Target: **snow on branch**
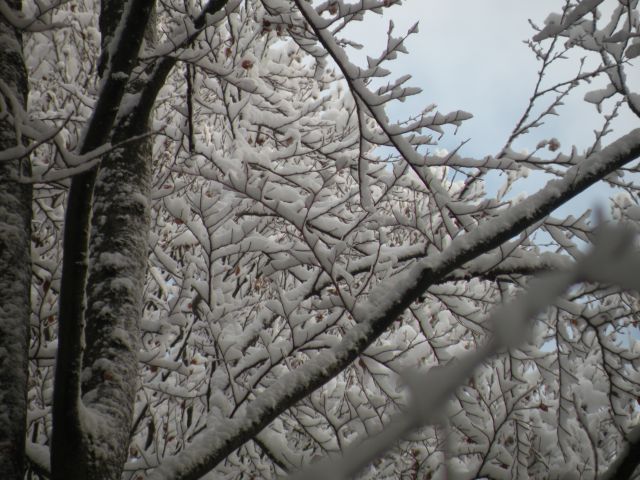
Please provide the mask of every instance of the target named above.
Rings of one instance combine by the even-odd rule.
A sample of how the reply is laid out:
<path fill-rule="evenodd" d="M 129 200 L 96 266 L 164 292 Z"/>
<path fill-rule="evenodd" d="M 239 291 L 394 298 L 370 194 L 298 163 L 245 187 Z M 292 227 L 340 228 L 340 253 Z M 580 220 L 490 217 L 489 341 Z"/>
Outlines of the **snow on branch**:
<path fill-rule="evenodd" d="M 547 20 L 544 29 L 532 38 L 536 41 L 540 41 L 557 35 L 576 23 L 579 20 L 583 17 L 596 9 L 605 0 L 583 0 L 563 16 L 555 15 L 550 15 Z"/>
<path fill-rule="evenodd" d="M 569 270 L 546 275 L 530 283 L 526 293 L 496 310 L 486 323 L 494 324 L 494 333 L 487 343 L 474 352 L 452 360 L 447 365 L 433 367 L 425 373 L 413 372 L 406 375 L 411 396 L 411 401 L 406 412 L 391 420 L 388 426 L 380 433 L 346 449 L 340 459 L 329 458 L 308 469 L 291 476 L 289 480 L 323 480 L 328 477 L 337 480 L 348 480 L 413 431 L 430 424 L 446 424 L 445 404 L 451 396 L 470 376 L 475 369 L 492 356 L 506 349 L 515 348 L 526 339 L 532 319 L 552 304 L 575 283 L 584 282 L 613 283 L 629 290 L 640 291 L 640 278 L 636 273 L 640 267 L 640 253 L 635 249 L 632 232 L 619 228 L 603 227 L 594 242 L 595 248 Z M 638 436 L 634 433 L 628 437 L 634 444 L 638 442 Z M 620 457 L 627 458 L 629 446 Z M 622 461 L 611 467 L 614 471 Z"/>
<path fill-rule="evenodd" d="M 427 169 L 419 169 L 415 166 L 421 164 L 422 156 L 403 134 L 404 132 L 391 125 L 385 111 L 385 102 L 395 97 L 386 98 L 370 91 L 362 79 L 378 71 L 364 72 L 350 61 L 345 51 L 338 44 L 332 33 L 323 26 L 323 21 L 311 4 L 304 1 L 295 1 L 307 21 L 316 34 L 318 40 L 331 56 L 342 71 L 354 95 L 360 99 L 391 143 L 400 153 L 404 159 L 433 194 L 439 208 L 449 211 L 467 228 L 471 228 L 470 220 L 463 215 L 459 215 L 454 202 L 440 181 Z M 459 111 L 445 116 L 438 115 L 425 119 L 425 123 L 420 122 L 417 126 L 431 128 L 440 132 L 440 125 L 447 123 L 458 125 L 461 121 L 471 118 L 471 114 Z M 389 34 L 389 39 L 387 52 L 395 52 L 401 44 Z M 372 62 L 376 70 L 380 68 L 376 62 Z"/>
<path fill-rule="evenodd" d="M 243 415 L 217 421 L 194 438 L 194 443 L 174 457 L 168 458 L 150 476 L 154 479 L 186 479 L 197 478 L 212 469 L 230 453 L 264 428 L 280 414 L 343 370 L 373 343 L 384 330 L 415 300 L 437 281 L 475 257 L 489 251 L 547 215 L 560 205 L 611 172 L 640 156 L 640 129 L 636 129 L 567 171 L 563 179 L 549 182 L 545 188 L 512 208 L 468 233 L 454 239 L 449 247 L 440 254 L 423 259 L 407 270 L 384 281 L 375 288 L 366 301 L 358 304 L 353 312 L 358 325 L 346 332 L 339 344 L 318 354 L 303 365 L 281 377 L 242 410 Z"/>

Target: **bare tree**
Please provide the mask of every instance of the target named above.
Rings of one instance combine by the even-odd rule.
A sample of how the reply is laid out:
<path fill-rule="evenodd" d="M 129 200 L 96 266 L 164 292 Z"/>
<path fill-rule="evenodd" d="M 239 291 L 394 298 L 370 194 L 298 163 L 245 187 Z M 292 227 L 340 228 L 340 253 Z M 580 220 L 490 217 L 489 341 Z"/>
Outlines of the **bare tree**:
<path fill-rule="evenodd" d="M 0 5 L 0 57 L 0 200 L 0 282 L 0 472 L 7 478 L 118 479 L 272 478 L 296 472 L 327 456 L 317 467 L 350 478 L 549 478 L 571 474 L 581 478 L 630 478 L 636 465 L 639 384 L 635 231 L 639 214 L 636 175 L 640 130 L 634 129 L 611 141 L 610 123 L 622 109 L 638 116 L 640 102 L 626 79 L 639 47 L 637 1 L 568 1 L 533 30 L 529 46 L 540 62 L 539 80 L 527 106 L 501 151 L 481 159 L 434 152 L 439 140 L 471 116 L 464 111 L 441 113 L 432 104 L 399 123 L 388 118 L 387 107 L 420 92 L 403 77 L 385 82 L 391 64 L 417 26 L 398 36 L 390 24 L 385 49 L 359 66 L 352 61 L 348 25 L 400 6 L 400 0 L 332 1 L 272 0 L 188 2 L 86 1 Z M 560 113 L 564 100 L 592 81 L 605 85 L 584 97 L 602 112 L 603 124 L 590 147 L 564 149 L 556 139 L 532 138 L 548 116 Z M 614 187 L 609 218 L 595 225 L 588 212 L 557 219 L 553 211 L 598 181 Z M 556 177 L 527 198 L 512 193 L 531 169 Z M 545 76 L 558 63 L 571 62 L 575 51 L 587 56 L 571 77 L 551 82 Z M 483 186 L 490 172 L 505 172 L 505 183 L 493 197 Z M 626 234 L 603 225 L 610 220 L 627 224 Z M 516 152 L 515 140 L 530 146 L 529 153 Z M 585 255 L 594 238 L 600 247 Z M 533 276 L 546 275 L 536 288 Z"/>

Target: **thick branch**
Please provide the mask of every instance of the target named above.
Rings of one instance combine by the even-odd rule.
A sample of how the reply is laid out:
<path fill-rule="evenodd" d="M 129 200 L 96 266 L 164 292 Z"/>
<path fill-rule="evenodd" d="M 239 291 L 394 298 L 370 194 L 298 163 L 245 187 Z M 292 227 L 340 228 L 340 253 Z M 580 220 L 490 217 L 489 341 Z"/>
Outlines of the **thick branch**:
<path fill-rule="evenodd" d="M 387 327 L 432 285 L 474 258 L 495 248 L 545 217 L 557 208 L 615 170 L 640 156 L 640 129 L 636 129 L 567 171 L 563 179 L 549 182 L 544 189 L 472 231 L 453 240 L 450 246 L 439 255 L 423 259 L 412 268 L 383 282 L 370 294 L 366 303 L 355 310 L 356 318 L 360 323 L 345 335 L 339 345 L 318 355 L 304 365 L 282 377 L 247 406 L 243 417 L 221 420 L 196 437 L 197 444 L 185 449 L 175 457 L 168 459 L 150 476 L 154 479 L 195 480 L 211 470 L 228 455 L 254 436 L 283 412 L 340 373 L 385 331 Z"/>

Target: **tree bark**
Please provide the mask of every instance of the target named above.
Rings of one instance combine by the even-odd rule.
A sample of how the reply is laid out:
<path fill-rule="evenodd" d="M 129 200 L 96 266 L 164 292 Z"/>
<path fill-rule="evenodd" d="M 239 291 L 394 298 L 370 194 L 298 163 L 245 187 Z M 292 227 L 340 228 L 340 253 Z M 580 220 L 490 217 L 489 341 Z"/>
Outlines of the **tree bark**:
<path fill-rule="evenodd" d="M 28 159 L 19 159 L 0 163 L 0 477 L 7 480 L 22 479 L 24 474 L 26 416 L 27 408 L 29 323 L 31 310 L 30 301 L 31 269 L 30 251 L 31 229 L 31 185 L 17 183 L 16 177 L 30 174 Z M 28 87 L 20 33 L 0 14 L 0 151 L 16 146 L 21 142 L 16 126 L 20 121 L 20 112 L 25 109 Z M 9 7 L 17 10 L 21 7 L 19 2 L 8 0 Z"/>
<path fill-rule="evenodd" d="M 89 237 L 94 191 L 98 173 L 97 168 L 73 177 L 67 200 L 63 246 L 63 264 L 59 305 L 59 326 L 53 409 L 53 431 L 51 449 L 52 478 L 58 480 L 69 479 L 80 480 L 115 479 L 120 477 L 127 447 L 126 442 L 113 450 L 112 432 L 129 429 L 126 410 L 134 405 L 121 405 L 123 414 L 115 414 L 109 407 L 87 409 L 81 400 L 81 377 L 85 330 L 85 305 L 88 268 Z M 104 28 L 102 50 L 111 52 L 111 58 L 104 57 L 100 68 L 104 75 L 104 82 L 80 150 L 85 153 L 114 139 L 114 127 L 120 104 L 126 91 L 129 75 L 137 63 L 138 55 L 153 4 L 151 0 L 104 0 L 100 24 Z M 108 375 L 117 373 L 109 369 L 109 374 L 104 374 L 105 389 L 132 389 L 137 377 L 129 372 L 119 372 L 126 376 L 120 382 L 112 382 Z M 102 160 L 106 170 L 100 178 L 109 175 L 110 158 L 123 154 L 115 150 Z M 115 397 L 129 398 L 125 391 L 108 395 L 107 403 Z M 112 37 L 120 23 L 122 28 L 117 38 Z M 118 272 L 114 272 L 113 282 L 117 282 Z M 127 368 L 137 368 L 136 361 Z M 103 235 L 105 230 L 99 230 L 96 235 Z M 130 361 L 130 356 L 126 355 L 123 361 Z"/>
<path fill-rule="evenodd" d="M 151 142 L 145 138 L 125 148 L 112 151 L 102 162 L 95 187 L 87 294 L 87 322 L 85 331 L 86 347 L 83 363 L 83 403 L 89 413 L 101 419 L 93 433 L 101 440 L 88 444 L 88 479 L 119 479 L 127 457 L 130 432 L 138 383 L 138 353 L 140 346 L 139 323 L 142 313 L 147 260 L 147 239 L 149 231 L 149 195 L 151 172 Z M 146 129 L 146 123 L 140 127 L 131 127 L 121 133 L 127 138 L 130 128 L 137 131 Z"/>

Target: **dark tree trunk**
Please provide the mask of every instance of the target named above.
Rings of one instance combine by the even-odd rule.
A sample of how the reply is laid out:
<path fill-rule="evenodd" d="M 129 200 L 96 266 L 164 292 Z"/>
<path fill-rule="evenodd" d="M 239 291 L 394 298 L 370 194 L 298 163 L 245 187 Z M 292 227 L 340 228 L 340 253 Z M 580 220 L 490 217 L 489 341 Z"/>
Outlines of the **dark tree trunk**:
<path fill-rule="evenodd" d="M 16 182 L 17 177 L 30 174 L 28 159 L 0 161 L 0 478 L 10 480 L 21 480 L 24 475 L 26 415 L 27 407 L 28 350 L 30 307 L 31 262 L 30 258 L 31 222 L 31 186 Z M 20 144 L 14 123 L 20 121 L 19 111 L 25 108 L 28 88 L 20 35 L 0 14 L 0 80 L 9 90 L 8 96 L 0 92 L 0 153 Z M 9 0 L 9 7 L 19 10 L 21 4 Z"/>

